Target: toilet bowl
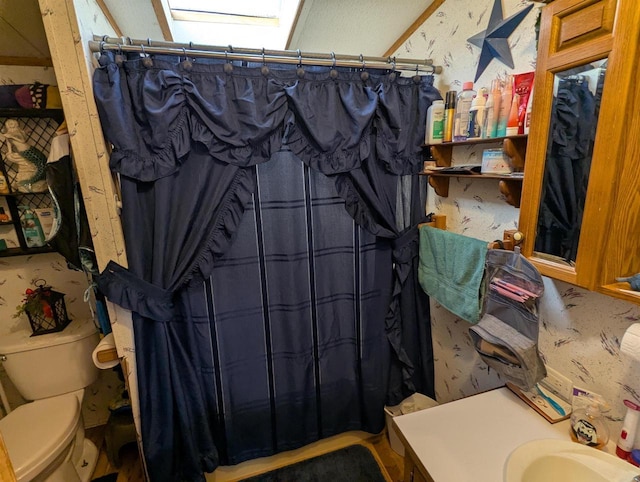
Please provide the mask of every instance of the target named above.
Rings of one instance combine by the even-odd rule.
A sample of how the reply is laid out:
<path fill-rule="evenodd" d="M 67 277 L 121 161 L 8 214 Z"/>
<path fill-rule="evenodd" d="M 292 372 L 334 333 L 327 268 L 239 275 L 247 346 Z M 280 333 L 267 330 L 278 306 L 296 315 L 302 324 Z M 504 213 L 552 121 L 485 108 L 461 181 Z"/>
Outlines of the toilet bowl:
<path fill-rule="evenodd" d="M 0 429 L 18 482 L 40 481 L 53 482 L 89 482 L 97 460 L 98 450 L 90 440 L 85 439 L 81 411 L 84 388 L 97 380 L 98 370 L 92 362 L 91 353 L 99 341 L 98 333 L 91 320 L 72 322 L 61 332 L 32 337 L 28 327 L 0 335 L 0 356 L 8 376 L 24 398 L 32 401 L 18 407 L 0 420 Z"/>

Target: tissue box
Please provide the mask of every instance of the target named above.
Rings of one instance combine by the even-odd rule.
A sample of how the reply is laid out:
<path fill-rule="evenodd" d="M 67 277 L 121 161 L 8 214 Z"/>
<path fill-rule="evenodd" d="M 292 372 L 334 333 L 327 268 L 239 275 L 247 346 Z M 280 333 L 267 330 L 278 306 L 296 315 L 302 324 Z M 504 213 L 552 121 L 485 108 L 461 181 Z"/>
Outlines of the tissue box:
<path fill-rule="evenodd" d="M 484 174 L 510 174 L 512 171 L 509 158 L 502 149 L 485 149 L 482 156 L 481 173 Z"/>

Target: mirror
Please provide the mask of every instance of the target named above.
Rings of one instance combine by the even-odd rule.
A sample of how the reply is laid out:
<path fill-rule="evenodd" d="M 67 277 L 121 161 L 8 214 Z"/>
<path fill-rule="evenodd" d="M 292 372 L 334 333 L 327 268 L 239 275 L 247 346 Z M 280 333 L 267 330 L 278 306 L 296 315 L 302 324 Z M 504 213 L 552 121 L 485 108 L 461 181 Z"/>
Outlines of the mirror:
<path fill-rule="evenodd" d="M 606 69 L 607 60 L 605 59 L 556 73 L 554 77 L 554 87 L 543 181 L 537 221 L 534 255 L 574 267 L 576 259 L 597 124 Z"/>

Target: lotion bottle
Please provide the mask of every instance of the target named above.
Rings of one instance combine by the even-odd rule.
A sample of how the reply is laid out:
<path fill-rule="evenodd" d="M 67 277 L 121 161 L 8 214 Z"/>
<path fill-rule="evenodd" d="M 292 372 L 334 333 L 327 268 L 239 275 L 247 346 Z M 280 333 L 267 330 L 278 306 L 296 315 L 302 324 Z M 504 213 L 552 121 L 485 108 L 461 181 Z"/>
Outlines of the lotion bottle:
<path fill-rule="evenodd" d="M 426 144 L 435 144 L 443 142 L 444 132 L 444 120 L 445 108 L 443 100 L 435 100 L 427 110 L 427 123 L 425 141 Z"/>
<path fill-rule="evenodd" d="M 499 112 L 497 124 L 496 137 L 502 137 L 506 136 L 507 125 L 512 103 L 513 85 L 513 81 L 511 76 L 508 76 L 507 80 L 506 80 L 502 89 Z"/>
<path fill-rule="evenodd" d="M 456 113 L 455 115 L 453 141 L 465 141 L 469 135 L 468 131 L 469 113 L 474 97 L 476 97 L 476 91 L 473 90 L 473 82 L 463 82 L 463 90 L 458 95 L 456 102 Z"/>

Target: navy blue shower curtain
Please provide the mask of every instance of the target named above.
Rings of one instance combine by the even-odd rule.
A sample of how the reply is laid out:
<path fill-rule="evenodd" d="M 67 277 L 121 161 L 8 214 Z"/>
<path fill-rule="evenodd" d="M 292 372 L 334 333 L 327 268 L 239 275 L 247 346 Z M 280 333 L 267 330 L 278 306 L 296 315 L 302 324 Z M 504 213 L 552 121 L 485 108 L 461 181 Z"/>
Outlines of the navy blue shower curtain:
<path fill-rule="evenodd" d="M 203 471 L 300 446 L 323 437 L 354 429 L 378 432 L 384 427 L 383 404 L 394 404 L 415 390 L 434 395 L 428 309 L 424 293 L 416 288 L 417 222 L 424 214 L 420 182 L 405 176 L 420 172 L 426 110 L 439 95 L 430 77 L 404 78 L 393 72 L 369 72 L 368 79 L 348 70 L 309 69 L 303 74 L 286 66 L 255 67 L 169 57 L 140 58 L 104 53 L 94 76 L 94 92 L 106 139 L 114 145 L 109 165 L 120 174 L 128 268 L 109 262 L 98 283 L 108 298 L 133 312 L 144 454 L 152 481 L 204 480 Z"/>

